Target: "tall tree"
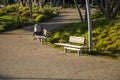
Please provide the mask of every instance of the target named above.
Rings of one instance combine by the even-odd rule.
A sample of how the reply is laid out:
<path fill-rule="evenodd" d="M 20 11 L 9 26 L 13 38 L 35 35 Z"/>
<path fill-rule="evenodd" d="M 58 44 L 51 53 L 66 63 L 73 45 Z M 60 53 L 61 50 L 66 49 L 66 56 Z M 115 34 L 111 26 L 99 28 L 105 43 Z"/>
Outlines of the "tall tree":
<path fill-rule="evenodd" d="M 63 0 L 63 8 L 65 8 L 65 0 Z"/>
<path fill-rule="evenodd" d="M 45 0 L 39 0 L 39 4 L 40 8 L 43 8 L 45 4 Z"/>
<path fill-rule="evenodd" d="M 54 6 L 53 5 L 53 0 L 50 0 L 50 7 Z"/>
<path fill-rule="evenodd" d="M 97 3 L 100 9 L 104 15 L 106 19 L 109 19 L 116 18 L 117 15 L 120 10 L 120 0 L 97 0 Z"/>
<path fill-rule="evenodd" d="M 5 6 L 7 4 L 8 0 L 0 0 L 0 4 L 1 4 Z"/>
<path fill-rule="evenodd" d="M 19 0 L 19 1 L 22 6 L 26 6 L 27 1 L 30 1 L 28 0 Z"/>
<path fill-rule="evenodd" d="M 32 0 L 29 1 L 29 2 L 30 14 L 30 22 L 32 22 Z"/>
<path fill-rule="evenodd" d="M 81 22 L 84 22 L 83 19 L 81 11 L 76 0 L 74 0 L 74 2 L 78 11 L 80 18 Z"/>

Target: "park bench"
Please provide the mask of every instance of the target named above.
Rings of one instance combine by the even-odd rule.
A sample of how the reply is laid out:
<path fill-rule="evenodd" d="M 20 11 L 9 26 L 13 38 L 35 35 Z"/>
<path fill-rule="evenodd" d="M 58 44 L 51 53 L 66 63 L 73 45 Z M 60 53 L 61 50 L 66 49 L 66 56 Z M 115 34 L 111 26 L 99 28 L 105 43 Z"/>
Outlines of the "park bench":
<path fill-rule="evenodd" d="M 54 43 L 57 45 L 64 46 L 64 52 L 67 53 L 67 49 L 73 50 L 77 51 L 77 55 L 79 55 L 83 52 L 81 51 L 86 48 L 85 43 L 85 38 L 83 37 L 70 36 L 69 38 L 69 42 L 71 43 Z M 73 44 L 73 43 L 77 43 L 81 45 L 79 45 Z"/>
<path fill-rule="evenodd" d="M 35 38 L 33 39 L 39 39 L 41 44 L 44 44 L 42 43 L 46 40 L 44 39 L 47 39 L 47 34 L 48 32 L 44 27 L 43 31 L 43 35 L 34 35 Z"/>

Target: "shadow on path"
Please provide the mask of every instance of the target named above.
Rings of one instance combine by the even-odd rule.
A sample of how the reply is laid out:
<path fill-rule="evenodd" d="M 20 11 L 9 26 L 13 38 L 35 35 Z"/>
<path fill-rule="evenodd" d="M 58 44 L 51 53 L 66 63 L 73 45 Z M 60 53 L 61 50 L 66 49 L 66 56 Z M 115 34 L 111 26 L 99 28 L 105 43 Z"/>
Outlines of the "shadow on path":
<path fill-rule="evenodd" d="M 90 80 L 88 79 L 74 79 L 62 78 L 38 78 L 26 77 L 12 77 L 4 76 L 0 76 L 0 80 Z"/>
<path fill-rule="evenodd" d="M 0 35 L 30 35 L 32 34 L 24 33 L 16 33 L 8 32 L 6 33 L 1 33 Z"/>

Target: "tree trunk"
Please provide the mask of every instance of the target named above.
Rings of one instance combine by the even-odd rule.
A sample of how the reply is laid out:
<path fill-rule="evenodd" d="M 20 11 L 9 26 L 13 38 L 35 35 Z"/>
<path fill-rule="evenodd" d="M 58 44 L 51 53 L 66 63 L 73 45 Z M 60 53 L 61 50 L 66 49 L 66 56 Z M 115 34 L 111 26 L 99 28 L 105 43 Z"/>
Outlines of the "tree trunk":
<path fill-rule="evenodd" d="M 53 0 L 50 0 L 50 7 L 53 7 Z"/>
<path fill-rule="evenodd" d="M 26 2 L 28 1 L 25 0 L 20 0 L 20 4 L 23 6 L 26 6 Z"/>
<path fill-rule="evenodd" d="M 65 8 L 65 0 L 63 0 L 63 8 Z"/>
<path fill-rule="evenodd" d="M 85 7 L 85 22 L 87 22 L 87 9 Z"/>
<path fill-rule="evenodd" d="M 6 6 L 8 1 L 6 0 L 1 0 L 1 3 L 5 6 Z"/>
<path fill-rule="evenodd" d="M 43 8 L 44 6 L 45 0 L 39 0 L 39 4 L 40 8 Z"/>
<path fill-rule="evenodd" d="M 39 0 L 38 4 L 39 2 L 39 7 L 42 8 L 41 3 L 41 1 Z"/>
<path fill-rule="evenodd" d="M 120 6 L 120 0 L 113 0 L 115 1 L 111 0 L 97 0 L 97 2 L 98 6 L 104 15 L 106 19 L 109 19 L 116 18 L 117 15 L 120 9 L 119 10 Z"/>
<path fill-rule="evenodd" d="M 117 6 L 114 10 L 112 16 L 112 18 L 115 18 L 116 17 L 118 12 L 120 11 L 120 0 L 119 0 L 118 4 L 119 3 L 118 5 L 115 6 Z"/>
<path fill-rule="evenodd" d="M 107 0 L 105 0 L 105 18 L 108 19 L 110 18 L 109 14 L 111 13 L 110 11 L 108 15 L 108 4 Z"/>
<path fill-rule="evenodd" d="M 32 22 L 32 0 L 29 1 L 29 2 L 30 14 L 30 22 Z"/>
<path fill-rule="evenodd" d="M 33 3 L 34 6 L 37 6 L 37 0 L 34 0 Z"/>
<path fill-rule="evenodd" d="M 83 19 L 81 11 L 76 0 L 74 0 L 74 2 L 78 11 L 80 18 L 81 22 L 84 22 Z"/>

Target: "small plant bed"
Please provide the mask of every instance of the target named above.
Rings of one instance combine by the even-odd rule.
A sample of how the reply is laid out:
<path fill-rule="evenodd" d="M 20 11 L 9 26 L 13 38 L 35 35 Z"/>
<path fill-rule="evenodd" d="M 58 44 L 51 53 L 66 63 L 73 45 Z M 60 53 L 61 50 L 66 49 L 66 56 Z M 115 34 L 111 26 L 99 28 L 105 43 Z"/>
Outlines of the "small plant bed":
<path fill-rule="evenodd" d="M 17 20 L 17 16 L 5 15 L 3 16 L 1 16 L 0 19 L 0 32 L 10 31 L 11 30 L 20 28 L 33 24 L 31 23 L 20 22 Z"/>
<path fill-rule="evenodd" d="M 29 6 L 24 6 L 24 7 L 18 4 L 14 4 L 12 5 L 8 5 L 2 8 L 0 8 L 0 32 L 8 31 L 11 30 L 24 27 L 28 25 L 34 24 L 38 22 L 44 22 L 50 19 L 59 15 L 58 11 L 62 8 L 60 7 L 54 7 L 52 8 L 48 5 L 44 6 L 44 8 L 34 7 L 32 7 L 32 23 L 30 20 L 30 11 Z"/>

